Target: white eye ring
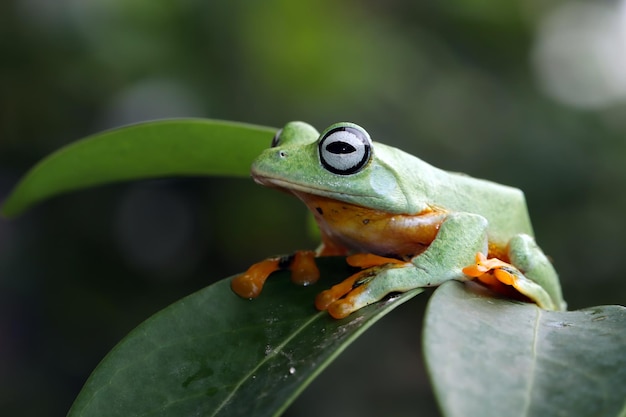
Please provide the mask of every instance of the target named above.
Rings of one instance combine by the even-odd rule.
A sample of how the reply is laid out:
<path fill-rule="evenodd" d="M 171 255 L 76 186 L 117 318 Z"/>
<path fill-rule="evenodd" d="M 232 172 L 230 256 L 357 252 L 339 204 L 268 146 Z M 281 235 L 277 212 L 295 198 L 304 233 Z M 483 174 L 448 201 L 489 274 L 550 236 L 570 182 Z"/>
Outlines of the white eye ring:
<path fill-rule="evenodd" d="M 348 175 L 353 174 L 359 171 L 369 162 L 371 155 L 371 140 L 365 131 L 356 127 L 348 126 L 339 126 L 328 131 L 319 141 L 318 149 L 320 160 L 325 169 L 335 174 L 344 175 Z"/>
<path fill-rule="evenodd" d="M 276 147 L 280 145 L 280 137 L 282 133 L 283 129 L 279 129 L 274 136 L 271 143 L 271 148 Z"/>

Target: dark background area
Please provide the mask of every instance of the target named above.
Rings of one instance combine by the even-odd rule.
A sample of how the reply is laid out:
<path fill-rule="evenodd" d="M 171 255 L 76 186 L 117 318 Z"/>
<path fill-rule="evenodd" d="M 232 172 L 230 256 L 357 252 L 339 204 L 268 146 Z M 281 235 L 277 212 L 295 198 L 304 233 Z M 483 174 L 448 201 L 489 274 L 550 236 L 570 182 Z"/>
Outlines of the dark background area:
<path fill-rule="evenodd" d="M 49 153 L 86 135 L 128 123 L 164 117 L 194 116 L 240 121 L 278 127 L 291 120 L 305 120 L 321 130 L 333 122 L 349 120 L 364 126 L 374 139 L 403 149 L 439 167 L 519 187 L 525 191 L 538 242 L 555 261 L 570 309 L 625 302 L 626 196 L 626 2 L 456 0 L 448 1 L 241 1 L 12 0 L 0 2 L 0 202 L 29 168 Z M 267 256 L 317 245 L 306 233 L 306 209 L 297 201 L 244 180 L 192 178 L 143 181 L 102 187 L 53 198 L 13 220 L 0 219 L 0 415 L 64 415 L 92 369 L 127 332 L 155 312 L 182 297 Z M 293 415 L 388 415 L 437 415 L 419 350 L 421 317 L 428 296 L 424 295 L 393 312 L 348 349 L 288 411 Z"/>

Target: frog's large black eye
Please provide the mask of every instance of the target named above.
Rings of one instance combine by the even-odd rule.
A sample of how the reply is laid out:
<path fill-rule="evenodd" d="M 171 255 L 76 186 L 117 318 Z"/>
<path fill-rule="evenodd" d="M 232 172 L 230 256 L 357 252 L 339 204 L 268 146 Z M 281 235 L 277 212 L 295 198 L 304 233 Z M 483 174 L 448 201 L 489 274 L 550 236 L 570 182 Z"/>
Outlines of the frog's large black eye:
<path fill-rule="evenodd" d="M 363 130 L 357 127 L 347 126 L 339 126 L 330 130 L 320 139 L 318 147 L 320 160 L 325 169 L 333 173 L 343 175 L 348 175 L 353 174 L 361 170 L 369 162 L 371 155 L 371 141 L 367 133 Z"/>
<path fill-rule="evenodd" d="M 271 143 L 271 147 L 277 147 L 280 143 L 280 138 L 283 129 L 279 129 L 274 136 Z"/>

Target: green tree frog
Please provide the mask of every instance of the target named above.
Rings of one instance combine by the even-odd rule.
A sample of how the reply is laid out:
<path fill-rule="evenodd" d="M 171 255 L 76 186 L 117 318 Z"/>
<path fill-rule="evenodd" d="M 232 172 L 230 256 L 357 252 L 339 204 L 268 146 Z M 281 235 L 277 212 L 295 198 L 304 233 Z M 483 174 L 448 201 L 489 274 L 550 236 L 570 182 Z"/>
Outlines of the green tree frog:
<path fill-rule="evenodd" d="M 258 297 L 269 274 L 280 269 L 289 269 L 294 282 L 304 285 L 313 284 L 320 276 L 314 258 L 318 256 L 347 256 L 347 263 L 359 269 L 356 273 L 316 297 L 315 306 L 320 310 L 327 310 L 332 317 L 341 318 L 392 293 L 439 285 L 448 280 L 465 281 L 475 279 L 491 288 L 537 304 L 541 308 L 552 310 L 565 309 L 558 276 L 549 260 L 535 243 L 523 193 L 518 189 L 439 169 L 401 150 L 373 141 L 364 129 L 353 123 L 334 123 L 320 134 L 311 126 L 302 122 L 290 122 L 275 135 L 271 146 L 254 161 L 251 170 L 254 180 L 263 185 L 291 193 L 303 201 L 313 214 L 321 232 L 322 243 L 316 251 L 299 251 L 289 256 L 270 258 L 253 265 L 243 274 L 234 278 L 231 286 L 235 293 L 246 298 Z"/>

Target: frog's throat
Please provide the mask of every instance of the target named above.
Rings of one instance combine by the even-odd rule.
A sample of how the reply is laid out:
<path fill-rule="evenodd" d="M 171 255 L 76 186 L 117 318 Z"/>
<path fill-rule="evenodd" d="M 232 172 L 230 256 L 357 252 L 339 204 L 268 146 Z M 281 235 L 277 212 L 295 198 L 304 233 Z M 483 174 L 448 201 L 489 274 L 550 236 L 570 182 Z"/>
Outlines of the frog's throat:
<path fill-rule="evenodd" d="M 407 261 L 425 250 L 435 238 L 441 224 L 445 220 L 447 213 L 430 209 L 419 214 L 398 214 L 343 202 L 333 199 L 308 193 L 294 192 L 296 196 L 302 200 L 312 213 L 322 233 L 323 247 L 325 251 L 328 247 L 332 253 L 323 252 L 324 255 L 339 254 L 336 249 L 343 248 L 343 253 L 369 253 L 403 260 Z"/>

